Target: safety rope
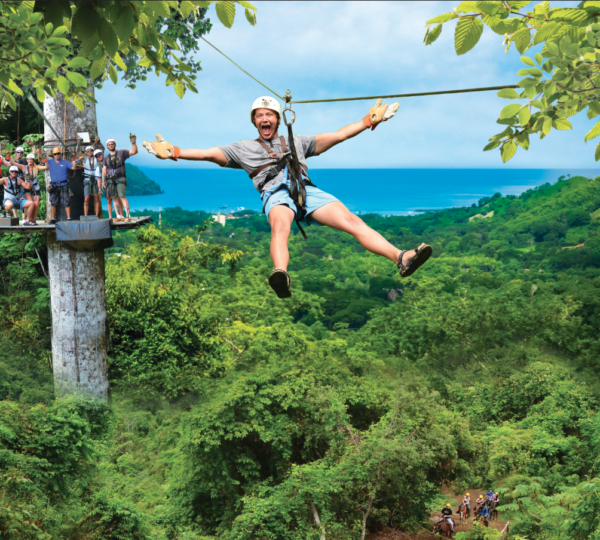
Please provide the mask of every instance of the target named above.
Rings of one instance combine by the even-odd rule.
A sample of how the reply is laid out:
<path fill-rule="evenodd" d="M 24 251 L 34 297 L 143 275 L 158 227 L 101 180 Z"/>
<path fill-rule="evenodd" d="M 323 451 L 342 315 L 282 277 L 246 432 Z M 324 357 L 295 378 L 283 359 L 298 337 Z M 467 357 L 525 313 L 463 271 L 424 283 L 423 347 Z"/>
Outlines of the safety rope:
<path fill-rule="evenodd" d="M 254 80 L 281 99 L 285 99 L 276 92 L 257 79 L 245 70 L 234 61 L 203 37 L 201 35 L 200 38 L 213 48 L 231 62 L 242 71 Z"/>
<path fill-rule="evenodd" d="M 450 90 L 416 93 L 388 95 L 381 95 L 358 97 L 324 99 L 291 101 L 291 103 L 298 104 L 337 102 L 381 99 L 398 98 L 416 97 L 434 95 L 440 95 L 479 92 L 505 89 L 512 88 L 519 88 L 518 85 L 501 85 L 503 86 L 483 87 L 466 89 Z M 265 88 L 284 101 L 286 99 L 246 71 L 234 61 L 202 36 L 200 38 L 231 62 L 242 71 Z"/>

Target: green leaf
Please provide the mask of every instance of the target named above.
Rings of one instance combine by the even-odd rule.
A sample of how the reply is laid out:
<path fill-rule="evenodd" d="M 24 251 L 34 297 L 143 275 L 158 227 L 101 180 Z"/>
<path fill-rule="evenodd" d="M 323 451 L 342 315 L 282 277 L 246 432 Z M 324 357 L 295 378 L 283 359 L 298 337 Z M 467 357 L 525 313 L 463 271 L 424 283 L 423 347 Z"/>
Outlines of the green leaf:
<path fill-rule="evenodd" d="M 91 78 L 94 79 L 98 78 L 99 76 L 103 74 L 106 68 L 107 62 L 106 56 L 103 55 L 101 58 L 93 62 L 90 71 Z"/>
<path fill-rule="evenodd" d="M 255 26 L 257 22 L 256 17 L 256 12 L 246 8 L 245 10 L 245 14 L 246 18 L 251 25 Z"/>
<path fill-rule="evenodd" d="M 439 24 L 430 29 L 428 28 L 424 41 L 426 46 L 431 44 L 436 41 L 440 34 L 441 34 L 443 24 Z"/>
<path fill-rule="evenodd" d="M 541 101 L 537 100 L 533 100 L 531 103 L 531 105 L 541 110 L 542 108 L 543 110 L 544 106 Z"/>
<path fill-rule="evenodd" d="M 71 31 L 77 38 L 84 42 L 89 39 L 90 36 L 97 33 L 100 18 L 97 11 L 93 7 L 92 2 L 80 2 L 77 4 L 78 8 L 72 18 Z"/>
<path fill-rule="evenodd" d="M 600 135 L 600 120 L 599 122 L 595 124 L 593 128 L 587 133 L 584 139 L 585 143 L 586 142 Z"/>
<path fill-rule="evenodd" d="M 166 1 L 152 1 L 151 4 L 153 10 L 156 15 L 160 17 L 164 17 L 169 18 L 170 16 L 170 7 Z"/>
<path fill-rule="evenodd" d="M 497 94 L 498 97 L 508 99 L 517 99 L 520 97 L 518 93 L 515 89 L 510 88 L 506 88 L 499 91 Z"/>
<path fill-rule="evenodd" d="M 514 139 L 517 143 L 517 144 L 523 148 L 523 149 L 528 150 L 530 145 L 529 136 L 528 132 L 524 132 Z"/>
<path fill-rule="evenodd" d="M 176 50 L 180 50 L 180 48 L 178 44 L 172 39 L 168 36 L 163 34 L 158 34 L 160 39 L 169 47 L 172 49 Z"/>
<path fill-rule="evenodd" d="M 519 81 L 518 86 L 523 88 L 534 87 L 536 86 L 538 82 L 536 79 L 530 78 L 526 78 Z"/>
<path fill-rule="evenodd" d="M 516 153 L 517 149 L 517 144 L 512 140 L 504 143 L 501 149 L 501 157 L 503 162 L 505 163 L 511 159 Z"/>
<path fill-rule="evenodd" d="M 17 106 L 15 98 L 8 92 L 4 92 L 4 96 L 9 106 L 15 111 L 17 110 Z"/>
<path fill-rule="evenodd" d="M 517 31 L 521 26 L 526 27 L 526 23 L 520 19 L 517 18 L 503 19 L 497 16 L 491 16 L 487 15 L 483 18 L 483 22 L 489 26 L 494 32 L 500 35 L 511 34 Z"/>
<path fill-rule="evenodd" d="M 206 8 L 207 7 L 211 4 L 215 2 L 215 0 L 192 0 L 192 3 L 197 6 L 202 8 Z"/>
<path fill-rule="evenodd" d="M 52 23 L 48 22 L 45 27 L 45 31 L 47 35 L 51 35 L 51 33 L 54 27 Z"/>
<path fill-rule="evenodd" d="M 568 119 L 564 118 L 558 118 L 554 119 L 552 124 L 555 129 L 560 130 L 570 130 L 572 129 L 572 125 Z"/>
<path fill-rule="evenodd" d="M 495 15 L 499 10 L 503 8 L 502 3 L 497 1 L 491 0 L 480 0 L 476 2 L 476 7 L 486 13 L 490 15 Z"/>
<path fill-rule="evenodd" d="M 539 64 L 537 65 L 542 65 L 544 62 L 543 56 L 539 53 L 536 53 L 535 56 L 535 61 Z"/>
<path fill-rule="evenodd" d="M 600 143 L 599 143 L 596 148 L 595 153 L 595 161 L 599 161 L 600 159 Z M 13 109 L 15 108 L 14 106 Z"/>
<path fill-rule="evenodd" d="M 98 33 L 100 39 L 104 45 L 107 52 L 110 57 L 114 57 L 114 56 L 118 50 L 119 44 L 118 40 L 117 35 L 112 27 L 105 19 L 101 19 L 98 26 Z"/>
<path fill-rule="evenodd" d="M 67 67 L 75 69 L 76 68 L 85 68 L 89 66 L 90 65 L 90 61 L 85 58 L 81 57 L 75 57 L 69 61 L 67 65 Z"/>
<path fill-rule="evenodd" d="M 559 44 L 561 52 L 565 52 L 571 44 L 571 40 L 569 36 L 568 35 L 564 35 L 561 39 Z"/>
<path fill-rule="evenodd" d="M 109 74 L 111 79 L 114 84 L 117 84 L 118 79 L 118 75 L 115 67 L 111 64 L 109 64 Z"/>
<path fill-rule="evenodd" d="M 37 99 L 42 103 L 45 101 L 46 95 L 45 90 L 44 92 L 43 88 L 38 87 L 36 90 Z"/>
<path fill-rule="evenodd" d="M 535 67 L 535 62 L 530 58 L 525 56 L 521 56 L 521 61 L 525 64 L 532 67 Z"/>
<path fill-rule="evenodd" d="M 559 28 L 559 23 L 553 22 L 547 22 L 539 29 L 538 29 L 534 36 L 533 44 L 536 45 L 545 41 L 551 37 Z M 556 52 L 552 54 L 557 54 Z"/>
<path fill-rule="evenodd" d="M 182 99 L 185 93 L 185 87 L 183 83 L 179 82 L 177 82 L 174 88 L 177 95 Z"/>
<path fill-rule="evenodd" d="M 552 125 L 552 119 L 549 117 L 545 117 L 543 123 L 542 128 L 542 132 L 545 136 L 546 135 L 550 132 Z"/>
<path fill-rule="evenodd" d="M 88 84 L 87 80 L 82 74 L 74 72 L 67 71 L 66 74 L 67 78 L 74 84 L 81 87 L 86 88 L 87 88 Z"/>
<path fill-rule="evenodd" d="M 139 62 L 138 61 L 138 66 L 145 67 L 149 67 L 153 65 L 154 65 L 154 63 L 152 59 L 150 57 L 146 56 L 142 58 L 141 58 Z"/>
<path fill-rule="evenodd" d="M 452 12 L 451 13 L 447 13 L 439 15 L 431 19 L 426 23 L 427 25 L 447 22 L 458 17 L 457 13 Z"/>
<path fill-rule="evenodd" d="M 69 81 L 64 77 L 63 76 L 59 76 L 57 80 L 57 86 L 60 92 L 66 95 L 69 91 L 70 87 Z"/>
<path fill-rule="evenodd" d="M 531 1 L 532 0 L 511 0 L 507 1 L 507 3 L 510 7 L 512 11 L 517 11 L 522 8 L 528 5 Z"/>
<path fill-rule="evenodd" d="M 84 106 L 85 104 L 83 98 L 80 96 L 75 96 L 73 100 L 73 104 L 75 105 L 78 110 L 82 111 L 84 110 Z"/>
<path fill-rule="evenodd" d="M 235 2 L 228 0 L 218 0 L 216 3 L 216 12 L 218 17 L 222 24 L 228 28 L 231 28 L 233 24 L 235 15 Z"/>
<path fill-rule="evenodd" d="M 520 110 L 518 116 L 520 125 L 522 126 L 526 126 L 529 121 L 531 114 L 530 110 L 526 107 L 524 107 L 524 108 Z"/>
<path fill-rule="evenodd" d="M 501 110 L 500 115 L 500 119 L 504 119 L 513 117 L 514 116 L 518 113 L 521 108 L 521 104 L 516 103 L 518 104 L 510 104 L 506 106 Z"/>
<path fill-rule="evenodd" d="M 180 11 L 184 19 L 188 17 L 193 10 L 195 6 L 194 5 L 191 1 L 181 1 L 180 4 Z"/>
<path fill-rule="evenodd" d="M 238 2 L 242 7 L 256 11 L 257 9 L 256 7 L 246 0 L 238 0 Z"/>
<path fill-rule="evenodd" d="M 59 37 L 67 33 L 68 32 L 68 28 L 67 27 L 63 25 L 56 28 L 52 34 L 52 37 L 57 38 L 55 37 Z"/>
<path fill-rule="evenodd" d="M 545 44 L 545 46 L 550 53 L 556 56 L 559 55 L 559 48 L 555 43 L 551 42 Z"/>
<path fill-rule="evenodd" d="M 119 53 L 116 53 L 113 58 L 112 58 L 114 62 L 119 68 L 125 72 L 127 72 L 127 67 Z"/>
<path fill-rule="evenodd" d="M 129 7 L 122 8 L 113 24 L 113 27 L 118 36 L 121 41 L 129 41 L 136 23 L 132 12 Z"/>
<path fill-rule="evenodd" d="M 515 33 L 512 37 L 511 42 L 514 42 L 517 49 L 521 54 L 525 52 L 529 46 L 531 40 L 531 36 L 529 28 L 523 28 Z"/>
<path fill-rule="evenodd" d="M 479 40 L 483 31 L 483 24 L 478 18 L 464 17 L 459 20 L 456 26 L 455 33 L 455 49 L 458 56 L 464 54 L 473 48 Z"/>
<path fill-rule="evenodd" d="M 20 96 L 24 96 L 24 94 L 22 90 L 16 84 L 12 79 L 10 79 L 8 84 L 8 88 L 13 92 Z"/>
<path fill-rule="evenodd" d="M 477 12 L 481 13 L 483 11 L 477 7 L 477 3 L 474 1 L 463 1 L 456 7 L 456 11 L 460 13 L 469 13 L 474 11 Z"/>
<path fill-rule="evenodd" d="M 492 141 L 492 142 L 488 144 L 484 147 L 483 151 L 488 151 L 497 148 L 501 143 L 501 141 Z"/>

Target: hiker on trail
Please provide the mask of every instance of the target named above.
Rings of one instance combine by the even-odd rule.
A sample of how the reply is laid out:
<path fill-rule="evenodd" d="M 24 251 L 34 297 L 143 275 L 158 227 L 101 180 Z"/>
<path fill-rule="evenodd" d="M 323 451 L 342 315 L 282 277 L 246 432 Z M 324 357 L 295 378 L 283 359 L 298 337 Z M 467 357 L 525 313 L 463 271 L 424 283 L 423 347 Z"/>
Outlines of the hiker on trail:
<path fill-rule="evenodd" d="M 17 166 L 23 174 L 23 178 L 26 183 L 30 183 L 31 186 L 29 190 L 24 189 L 25 198 L 32 201 L 32 204 L 29 209 L 29 217 L 24 223 L 25 226 L 35 226 L 37 223 L 37 219 L 41 197 L 41 190 L 38 178 L 39 172 L 49 169 L 48 164 L 38 165 L 35 164 L 35 155 L 31 153 L 26 156 L 26 165 L 19 164 L 15 162 L 15 166 Z M 26 196 L 29 191 L 30 197 Z"/>
<path fill-rule="evenodd" d="M 477 515 L 484 504 L 485 501 L 484 500 L 483 495 L 480 495 L 475 502 L 474 515 Z"/>
<path fill-rule="evenodd" d="M 478 518 L 483 518 L 485 523 L 490 517 L 489 510 L 487 506 L 488 505 L 483 505 L 479 512 Z"/>
<path fill-rule="evenodd" d="M 398 109 L 399 104 L 381 105 L 380 100 L 362 120 L 348 125 L 333 133 L 323 133 L 315 136 L 295 135 L 291 141 L 277 132 L 281 121 L 281 107 L 276 99 L 267 96 L 258 98 L 251 107 L 250 120 L 258 131 L 258 139 L 241 141 L 234 144 L 206 149 L 181 149 L 167 141 L 158 133 L 156 142 L 143 141 L 144 148 L 160 159 L 183 159 L 197 161 L 210 161 L 222 167 L 244 169 L 253 181 L 254 186 L 261 195 L 263 211 L 266 215 L 272 230 L 270 254 L 275 268 L 269 277 L 269 283 L 279 298 L 291 297 L 290 277 L 287 272 L 289 257 L 287 244 L 293 221 L 324 225 L 352 234 L 368 250 L 389 259 L 398 266 L 401 276 L 406 277 L 413 273 L 431 256 L 432 248 L 422 243 L 416 250 L 401 250 L 391 244 L 378 233 L 366 225 L 361 218 L 351 213 L 336 197 L 317 188 L 307 176 L 307 158 L 320 155 L 336 145 L 351 138 L 392 118 Z"/>
<path fill-rule="evenodd" d="M 72 169 L 76 166 L 70 161 L 62 159 L 62 151 L 57 147 L 52 150 L 53 160 L 48 160 L 47 164 L 49 169 L 51 182 L 47 189 L 50 193 L 51 213 L 51 217 L 50 224 L 56 224 L 56 210 L 59 205 L 64 206 L 67 216 L 67 220 L 71 221 L 70 212 L 70 196 L 67 171 Z"/>
<path fill-rule="evenodd" d="M 493 490 L 490 488 L 486 495 L 486 496 L 485 500 L 489 502 L 492 498 L 494 494 Z"/>
<path fill-rule="evenodd" d="M 453 513 L 451 509 L 451 505 L 449 503 L 442 509 L 441 513 L 441 517 L 440 522 L 444 521 L 445 520 L 449 523 L 451 527 L 453 532 L 454 532 L 454 523 L 452 517 L 451 517 Z"/>
<path fill-rule="evenodd" d="M 9 177 L 0 178 L 0 184 L 4 189 L 4 195 L 3 204 L 6 212 L 12 212 L 14 217 L 18 218 L 17 210 L 21 210 L 25 218 L 27 209 L 34 203 L 22 197 L 21 191 L 23 187 L 30 189 L 31 184 L 18 177 L 19 168 L 15 165 L 11 165 L 9 169 Z"/>
<path fill-rule="evenodd" d="M 125 161 L 138 152 L 135 135 L 130 134 L 131 150 L 116 150 L 116 143 L 114 139 L 108 139 L 106 143 L 109 152 L 104 159 L 104 165 L 102 171 L 102 181 L 103 185 L 106 189 L 106 193 L 109 219 L 112 219 L 112 210 L 111 205 L 113 198 L 115 201 L 115 210 L 117 217 L 114 221 L 118 222 L 123 221 L 130 222 L 130 210 L 128 201 L 126 197 L 126 174 Z"/>
<path fill-rule="evenodd" d="M 84 178 L 83 182 L 84 188 L 84 215 L 89 216 L 90 197 L 93 197 L 94 205 L 94 214 L 99 214 L 101 182 L 102 175 L 101 168 L 101 164 L 96 157 L 96 153 L 102 154 L 101 150 L 95 150 L 91 145 L 86 148 L 86 157 L 83 163 L 83 172 Z"/>

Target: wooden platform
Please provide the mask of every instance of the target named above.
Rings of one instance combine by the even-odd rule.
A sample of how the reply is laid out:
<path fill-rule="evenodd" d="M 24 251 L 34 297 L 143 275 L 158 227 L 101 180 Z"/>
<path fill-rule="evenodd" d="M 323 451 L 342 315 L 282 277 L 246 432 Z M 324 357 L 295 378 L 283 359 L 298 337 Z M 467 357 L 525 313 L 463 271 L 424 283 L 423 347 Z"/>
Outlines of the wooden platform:
<path fill-rule="evenodd" d="M 34 232 L 41 232 L 55 229 L 56 225 L 51 225 L 42 221 L 38 221 L 36 226 L 24 226 L 21 221 L 18 226 L 0 226 L 0 233 L 13 232 L 23 233 Z M 152 221 L 152 216 L 141 216 L 139 217 L 132 217 L 130 222 L 115 222 L 111 219 L 111 230 L 122 230 L 135 229 Z"/>

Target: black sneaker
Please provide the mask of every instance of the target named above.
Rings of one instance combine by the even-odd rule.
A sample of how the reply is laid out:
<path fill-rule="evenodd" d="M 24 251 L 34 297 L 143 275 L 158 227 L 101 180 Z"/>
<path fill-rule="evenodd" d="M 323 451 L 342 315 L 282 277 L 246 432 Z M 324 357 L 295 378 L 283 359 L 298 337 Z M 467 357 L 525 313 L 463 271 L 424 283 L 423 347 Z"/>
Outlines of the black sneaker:
<path fill-rule="evenodd" d="M 292 296 L 291 292 L 290 283 L 290 277 L 287 272 L 281 269 L 277 268 L 272 271 L 269 277 L 269 284 L 279 298 L 288 298 Z"/>
<path fill-rule="evenodd" d="M 50 220 L 49 223 L 51 225 L 57 224 L 56 223 L 56 218 L 55 220 L 54 218 Z"/>

